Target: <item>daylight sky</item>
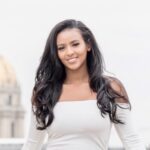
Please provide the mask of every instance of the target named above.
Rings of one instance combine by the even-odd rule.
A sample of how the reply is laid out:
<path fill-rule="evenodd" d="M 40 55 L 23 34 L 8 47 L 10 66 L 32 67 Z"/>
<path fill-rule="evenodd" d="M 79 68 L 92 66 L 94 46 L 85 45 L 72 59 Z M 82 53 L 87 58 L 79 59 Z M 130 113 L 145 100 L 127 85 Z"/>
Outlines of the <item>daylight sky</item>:
<path fill-rule="evenodd" d="M 53 26 L 60 21 L 72 18 L 83 21 L 92 31 L 101 49 L 105 62 L 107 71 L 111 72 L 115 76 L 122 81 L 128 93 L 133 109 L 134 122 L 143 136 L 146 142 L 148 141 L 148 135 L 150 138 L 150 116 L 149 118 L 150 110 L 150 68 L 150 24 L 149 20 L 150 16 L 149 1 L 143 0 L 128 0 L 124 1 L 118 0 L 92 0 L 77 0 L 73 1 L 69 0 L 21 0 L 0 0 L 0 55 L 4 56 L 12 65 L 16 73 L 16 76 L 21 87 L 22 96 L 21 97 L 22 104 L 27 111 L 26 120 L 29 118 L 29 110 L 31 93 L 34 82 L 35 72 L 44 48 L 46 40 Z M 114 132 L 110 143 L 117 138 Z M 28 127 L 28 123 L 26 123 L 26 131 Z"/>

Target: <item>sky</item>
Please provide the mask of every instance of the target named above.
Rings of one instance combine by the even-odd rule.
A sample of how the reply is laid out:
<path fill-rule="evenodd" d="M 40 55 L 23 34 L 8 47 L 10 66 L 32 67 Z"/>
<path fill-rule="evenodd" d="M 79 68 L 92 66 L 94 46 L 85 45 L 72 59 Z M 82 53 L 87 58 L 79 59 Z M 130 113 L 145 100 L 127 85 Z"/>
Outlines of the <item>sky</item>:
<path fill-rule="evenodd" d="M 48 36 L 52 28 L 59 22 L 65 19 L 75 19 L 80 20 L 86 24 L 92 31 L 98 43 L 104 58 L 107 71 L 111 73 L 123 83 L 129 96 L 132 105 L 133 119 L 137 128 L 144 138 L 147 143 L 150 135 L 150 116 L 149 118 L 150 110 L 150 96 L 149 92 L 150 78 L 150 43 L 149 45 L 150 37 L 150 24 L 149 19 L 150 17 L 149 0 L 128 0 L 124 1 L 118 0 L 106 0 L 108 1 L 100 0 L 75 0 L 77 1 L 64 0 L 60 1 L 56 0 L 21 0 L 0 0 L 0 55 L 4 56 L 12 65 L 16 73 L 17 80 L 21 87 L 21 102 L 27 112 L 26 118 L 27 121 L 29 119 L 29 113 L 30 99 L 36 71 Z M 114 130 L 112 133 L 111 142 L 114 139 L 118 140 Z M 26 131 L 29 125 L 26 120 Z"/>

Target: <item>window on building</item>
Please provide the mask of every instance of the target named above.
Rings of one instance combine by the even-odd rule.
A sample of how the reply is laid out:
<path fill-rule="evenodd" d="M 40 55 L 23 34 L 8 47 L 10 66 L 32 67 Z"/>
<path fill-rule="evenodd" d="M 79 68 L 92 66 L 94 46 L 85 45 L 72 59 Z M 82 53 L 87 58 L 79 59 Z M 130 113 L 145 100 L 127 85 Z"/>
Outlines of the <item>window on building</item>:
<path fill-rule="evenodd" d="M 12 122 L 11 125 L 11 136 L 12 138 L 15 137 L 14 128 L 14 122 Z"/>
<path fill-rule="evenodd" d="M 12 95 L 9 95 L 8 98 L 8 103 L 6 104 L 11 105 L 12 105 Z"/>

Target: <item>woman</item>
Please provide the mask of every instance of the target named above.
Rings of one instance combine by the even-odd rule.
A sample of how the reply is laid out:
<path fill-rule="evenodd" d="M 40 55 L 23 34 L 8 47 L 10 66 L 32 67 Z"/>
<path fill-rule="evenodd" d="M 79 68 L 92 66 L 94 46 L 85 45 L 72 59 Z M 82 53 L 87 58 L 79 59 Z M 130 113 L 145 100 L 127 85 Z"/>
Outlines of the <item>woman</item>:
<path fill-rule="evenodd" d="M 22 149 L 23 150 L 40 150 L 46 135 L 48 135 L 47 150 L 107 150 L 112 123 L 114 125 L 119 136 L 123 143 L 124 147 L 128 150 L 145 150 L 144 146 L 140 138 L 132 126 L 130 115 L 130 102 L 123 84 L 116 78 L 104 75 L 103 59 L 93 34 L 88 27 L 83 24 L 82 22 L 70 19 L 71 20 L 65 20 L 57 24 L 52 30 L 48 38 L 40 64 L 37 70 L 35 84 L 32 97 L 32 108 L 33 112 L 31 116 L 31 123 L 28 138 Z"/>

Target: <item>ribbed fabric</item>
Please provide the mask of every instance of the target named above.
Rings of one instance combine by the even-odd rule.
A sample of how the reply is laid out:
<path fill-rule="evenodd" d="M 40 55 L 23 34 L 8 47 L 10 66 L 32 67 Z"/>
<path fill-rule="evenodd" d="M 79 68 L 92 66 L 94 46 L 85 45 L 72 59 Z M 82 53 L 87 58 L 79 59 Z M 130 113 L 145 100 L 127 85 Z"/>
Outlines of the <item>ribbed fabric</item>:
<path fill-rule="evenodd" d="M 55 117 L 50 127 L 43 131 L 36 130 L 36 122 L 35 117 L 31 114 L 31 121 L 29 133 L 27 140 L 23 146 L 22 150 L 40 150 L 43 143 L 44 138 L 48 133 L 47 150 L 108 150 L 108 145 L 112 124 L 110 120 L 108 115 L 105 115 L 105 118 L 102 117 L 100 111 L 97 106 L 96 100 L 85 100 L 83 101 L 62 101 L 57 103 L 54 108 L 54 113 Z M 124 125 L 120 124 L 114 124 L 117 132 L 126 150 L 145 150 L 144 145 L 142 141 L 137 133 L 132 126 L 131 115 L 130 109 L 121 109 L 119 106 L 117 109 L 117 117 L 125 123 Z M 122 103 L 117 103 L 123 107 L 128 107 L 128 104 Z"/>

